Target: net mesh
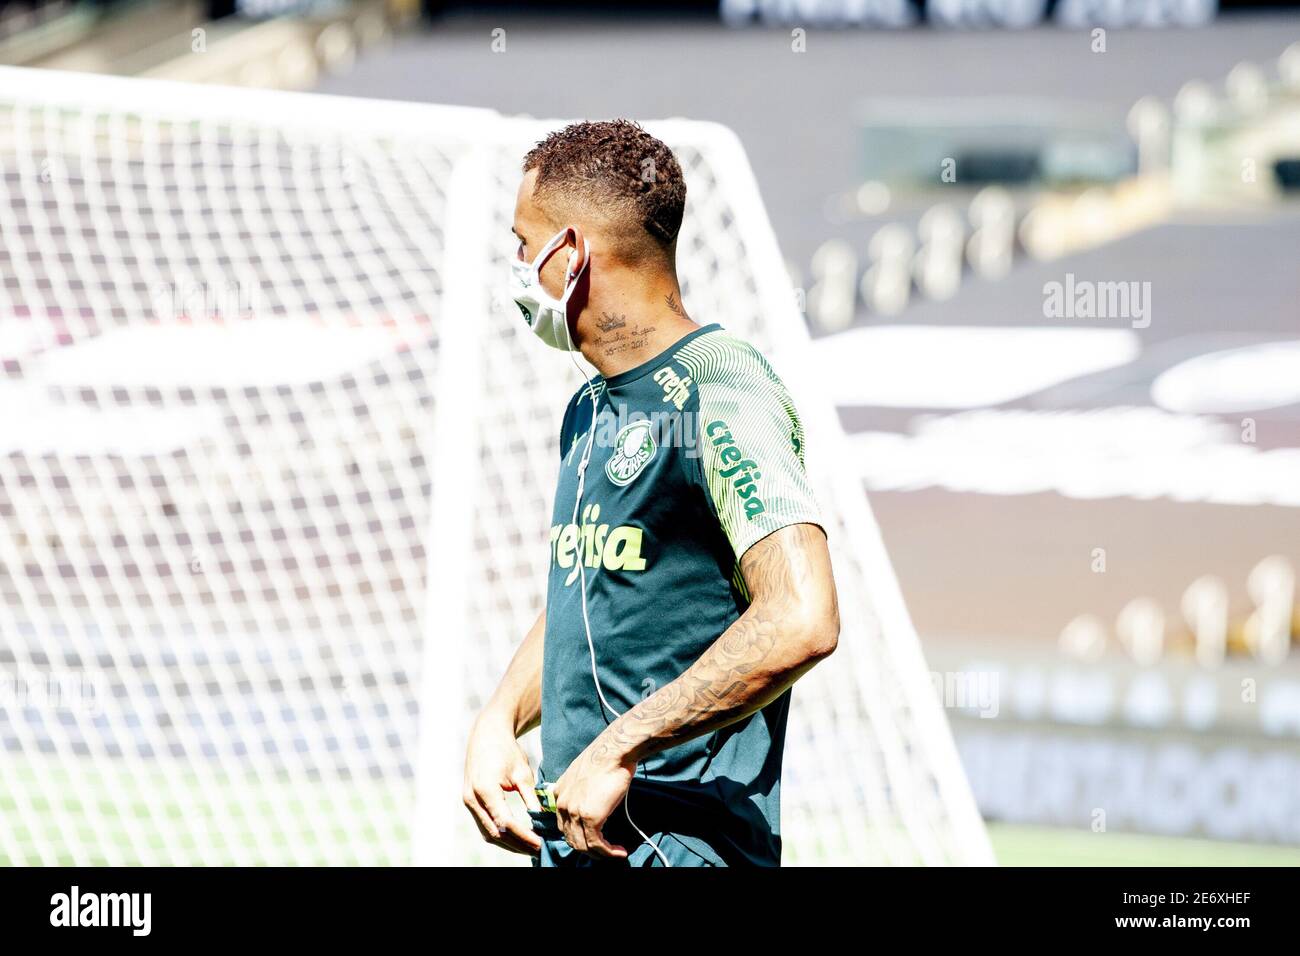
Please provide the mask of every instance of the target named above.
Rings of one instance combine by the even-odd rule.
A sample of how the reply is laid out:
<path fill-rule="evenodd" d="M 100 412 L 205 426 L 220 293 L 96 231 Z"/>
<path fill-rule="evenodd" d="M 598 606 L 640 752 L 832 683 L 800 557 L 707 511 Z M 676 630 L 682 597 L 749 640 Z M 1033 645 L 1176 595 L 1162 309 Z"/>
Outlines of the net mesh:
<path fill-rule="evenodd" d="M 416 770 L 421 712 L 435 694 L 442 721 L 425 723 L 456 747 L 541 605 L 559 412 L 578 379 L 567 357 L 541 349 L 490 285 L 505 274 L 519 155 L 540 136 L 541 125 L 416 106 L 386 129 L 359 104 L 267 93 L 192 115 L 145 81 L 115 81 L 111 101 L 90 77 L 49 88 L 10 83 L 0 105 L 0 409 L 0 863 L 400 863 L 412 860 L 416 816 L 457 786 L 459 762 Z M 987 847 L 909 626 L 882 627 L 874 599 L 882 570 L 860 543 L 876 533 L 856 482 L 821 481 L 845 623 L 839 652 L 796 688 L 783 787 L 787 862 L 984 862 Z M 693 316 L 722 324 L 778 355 L 797 339 L 795 314 L 743 155 L 713 128 L 677 121 L 661 128 L 686 170 L 691 205 L 679 249 L 684 299 Z M 812 414 L 796 383 L 793 390 L 810 428 L 810 463 L 835 462 L 830 408 Z M 433 426 L 442 402 L 459 400 L 474 423 L 469 447 L 442 444 Z M 508 862 L 479 841 L 458 807 L 449 844 L 458 861 Z M 468 570 L 459 586 L 428 578 L 431 550 L 449 547 Z M 478 267 L 462 272 L 449 256 L 468 215 L 482 217 L 470 255 Z M 443 348 L 449 322 L 479 322 L 478 347 L 458 355 Z M 438 503 L 471 522 L 464 541 L 438 538 Z M 459 399 L 445 384 L 468 367 L 484 387 Z M 470 487 L 438 486 L 464 462 Z M 453 603 L 466 627 L 450 634 L 443 624 Z M 484 315 L 451 314 L 464 301 L 483 301 Z"/>

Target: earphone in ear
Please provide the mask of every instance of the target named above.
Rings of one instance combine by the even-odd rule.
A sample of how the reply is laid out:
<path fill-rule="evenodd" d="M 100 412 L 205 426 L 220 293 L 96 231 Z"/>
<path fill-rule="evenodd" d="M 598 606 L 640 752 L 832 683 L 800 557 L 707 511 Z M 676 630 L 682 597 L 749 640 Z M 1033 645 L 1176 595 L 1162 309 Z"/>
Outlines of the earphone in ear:
<path fill-rule="evenodd" d="M 568 226 L 566 230 L 568 237 L 574 242 L 574 248 L 570 254 L 567 266 L 567 281 L 572 281 L 580 272 L 579 266 L 582 260 L 582 251 L 585 246 L 585 239 L 580 230 L 573 226 Z"/>

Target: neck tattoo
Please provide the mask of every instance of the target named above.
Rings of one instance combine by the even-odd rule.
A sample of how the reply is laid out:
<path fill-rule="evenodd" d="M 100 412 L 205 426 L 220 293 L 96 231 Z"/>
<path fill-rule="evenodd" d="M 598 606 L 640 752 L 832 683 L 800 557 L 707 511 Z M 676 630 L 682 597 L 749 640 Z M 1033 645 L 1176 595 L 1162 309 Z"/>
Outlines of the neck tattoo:
<path fill-rule="evenodd" d="M 597 320 L 597 325 L 601 332 L 610 332 L 616 329 L 623 328 L 627 323 L 626 316 L 622 314 L 614 314 L 607 312 L 602 312 L 601 318 Z"/>

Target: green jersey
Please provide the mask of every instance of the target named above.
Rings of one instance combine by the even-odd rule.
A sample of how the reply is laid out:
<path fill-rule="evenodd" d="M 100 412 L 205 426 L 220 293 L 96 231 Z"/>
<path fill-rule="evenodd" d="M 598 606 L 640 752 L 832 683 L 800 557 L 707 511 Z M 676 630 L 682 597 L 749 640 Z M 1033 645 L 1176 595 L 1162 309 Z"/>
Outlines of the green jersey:
<path fill-rule="evenodd" d="M 793 523 L 821 523 L 803 464 L 803 429 L 786 389 L 760 353 L 715 324 L 692 332 L 659 356 L 611 378 L 597 377 L 571 398 L 561 428 L 561 462 L 551 530 L 542 693 L 542 779 L 554 782 L 610 721 L 679 676 L 748 608 L 748 597 L 738 564 L 745 551 L 764 536 Z M 779 784 L 790 691 L 746 719 L 654 755 L 640 765 L 628 799 L 634 821 L 647 832 L 672 832 L 713 863 L 780 863 Z M 590 435 L 592 444 L 579 513 L 573 515 L 579 472 Z M 583 580 L 596 675 L 583 618 Z"/>

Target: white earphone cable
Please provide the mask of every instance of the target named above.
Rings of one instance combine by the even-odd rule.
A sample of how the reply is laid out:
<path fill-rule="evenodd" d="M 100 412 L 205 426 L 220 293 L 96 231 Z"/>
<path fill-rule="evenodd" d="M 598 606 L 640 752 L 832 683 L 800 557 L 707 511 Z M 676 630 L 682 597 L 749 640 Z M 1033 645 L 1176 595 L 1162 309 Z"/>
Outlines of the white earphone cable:
<path fill-rule="evenodd" d="M 588 615 L 587 596 L 585 577 L 585 557 L 581 545 L 583 538 L 578 520 L 585 483 L 585 476 L 594 442 L 594 435 L 598 414 L 598 404 L 591 378 L 573 356 L 575 350 L 571 332 L 566 319 L 566 334 L 570 348 L 569 353 L 572 362 L 586 381 L 587 393 L 591 401 L 592 412 L 586 445 L 578 467 L 578 483 L 571 524 L 578 529 L 580 546 L 577 560 L 580 575 L 581 605 L 585 635 L 588 646 L 593 680 L 599 700 L 604 708 L 617 719 L 622 714 L 611 706 L 605 696 L 598 675 L 596 656 Z M 630 786 L 623 797 L 623 810 L 629 824 L 646 844 L 650 845 L 663 866 L 670 867 L 670 862 L 660 848 L 633 820 L 629 807 Z"/>

